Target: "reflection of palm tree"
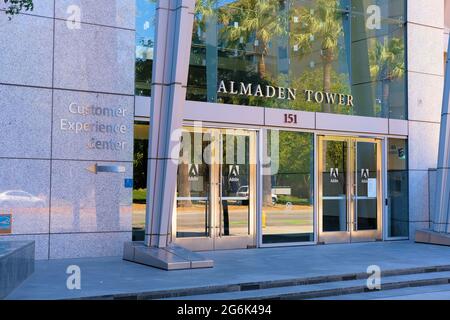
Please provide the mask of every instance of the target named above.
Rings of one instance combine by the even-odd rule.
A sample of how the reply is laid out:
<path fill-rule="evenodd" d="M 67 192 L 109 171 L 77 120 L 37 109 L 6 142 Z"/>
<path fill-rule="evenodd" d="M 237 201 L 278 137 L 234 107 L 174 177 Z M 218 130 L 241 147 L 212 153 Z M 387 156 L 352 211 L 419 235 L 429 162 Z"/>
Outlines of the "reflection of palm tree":
<path fill-rule="evenodd" d="M 338 42 L 343 33 L 342 20 L 342 14 L 338 0 L 317 0 L 316 5 L 314 9 L 303 6 L 292 8 L 292 16 L 298 18 L 300 27 L 291 29 L 291 40 L 294 46 L 298 46 L 298 50 L 302 56 L 309 53 L 314 49 L 313 45 L 320 42 L 321 57 L 323 64 L 323 91 L 327 92 L 331 92 L 332 63 L 336 58 L 336 53 L 338 46 Z M 331 112 L 331 105 L 324 103 L 324 112 Z"/>
<path fill-rule="evenodd" d="M 156 23 L 156 16 L 151 13 L 156 4 L 156 0 L 139 0 L 137 3 L 137 23 L 144 23 L 136 26 L 136 60 L 135 64 L 136 82 L 136 93 L 142 95 L 151 95 L 151 84 L 153 53 L 154 44 L 153 33 Z"/>
<path fill-rule="evenodd" d="M 218 80 L 218 26 L 220 22 L 221 11 L 218 7 L 217 2 L 219 0 L 196 0 L 193 40 L 191 59 L 197 58 L 197 62 L 193 60 L 194 65 L 203 65 L 203 59 L 205 59 L 206 65 L 206 89 L 207 101 L 212 102 L 217 102 L 217 94 L 216 87 Z M 198 83 L 199 79 L 191 76 L 191 81 Z"/>
<path fill-rule="evenodd" d="M 183 162 L 185 161 L 180 161 L 179 165 L 178 166 L 178 197 L 182 197 L 186 199 L 182 200 L 178 200 L 178 207 L 191 207 L 192 205 L 192 201 L 190 200 L 191 194 L 191 185 L 189 181 L 189 167 L 190 169 L 189 163 Z"/>
<path fill-rule="evenodd" d="M 223 35 L 227 42 L 238 44 L 254 39 L 253 46 L 255 54 L 258 56 L 258 73 L 261 78 L 266 78 L 266 63 L 265 58 L 269 52 L 270 41 L 275 37 L 283 35 L 286 31 L 285 22 L 285 18 L 279 12 L 281 8 L 279 0 L 268 0 L 264 1 L 256 0 L 240 0 L 229 6 L 227 10 L 223 12 L 222 20 L 225 27 L 223 30 Z"/>
<path fill-rule="evenodd" d="M 404 47 L 403 39 L 395 38 L 389 39 L 385 38 L 383 42 L 376 41 L 374 49 L 369 52 L 370 72 L 372 80 L 381 80 L 383 85 L 382 88 L 382 110 L 383 116 L 388 116 L 390 88 L 390 82 L 393 80 L 398 79 L 403 77 L 405 72 Z"/>
<path fill-rule="evenodd" d="M 217 1 L 219 0 L 197 0 L 195 6 L 195 14 L 194 25 L 194 29 L 199 28 L 204 32 L 206 29 L 206 25 L 208 18 L 209 18 L 215 15 L 219 12 L 217 9 Z"/>
<path fill-rule="evenodd" d="M 189 171 L 191 160 L 191 155 L 192 147 L 191 143 L 193 134 L 189 132 L 183 132 L 181 140 L 180 160 L 178 166 L 177 189 L 177 197 L 182 197 L 186 200 L 181 200 L 177 202 L 178 207 L 191 207 L 193 203 L 189 199 L 191 196 L 191 184 L 189 180 Z"/>
<path fill-rule="evenodd" d="M 3 2 L 6 4 L 5 13 L 8 15 L 10 15 L 9 19 L 11 19 L 11 16 L 19 14 L 20 12 L 29 11 L 33 11 L 34 7 L 33 0 L 5 0 L 1 2 Z"/>

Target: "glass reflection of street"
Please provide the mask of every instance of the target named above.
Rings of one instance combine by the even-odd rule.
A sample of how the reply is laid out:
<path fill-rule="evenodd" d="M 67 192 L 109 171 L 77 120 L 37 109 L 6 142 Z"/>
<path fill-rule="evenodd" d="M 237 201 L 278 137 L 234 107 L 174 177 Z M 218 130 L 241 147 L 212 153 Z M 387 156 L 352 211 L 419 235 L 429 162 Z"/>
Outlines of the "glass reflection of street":
<path fill-rule="evenodd" d="M 265 234 L 285 234 L 308 233 L 313 233 L 313 207 L 308 205 L 294 205 L 288 206 L 280 204 L 277 204 L 272 207 L 263 209 L 262 226 Z"/>

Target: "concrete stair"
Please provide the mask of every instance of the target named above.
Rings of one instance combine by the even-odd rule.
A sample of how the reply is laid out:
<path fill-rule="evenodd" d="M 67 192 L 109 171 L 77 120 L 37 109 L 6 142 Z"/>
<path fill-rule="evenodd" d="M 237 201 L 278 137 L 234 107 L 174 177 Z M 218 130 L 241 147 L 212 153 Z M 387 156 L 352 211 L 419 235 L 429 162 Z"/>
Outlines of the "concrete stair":
<path fill-rule="evenodd" d="M 387 271 L 383 273 L 381 283 L 381 291 L 370 291 L 367 287 L 366 280 L 367 282 L 367 273 L 329 276 L 325 277 L 309 278 L 253 283 L 237 284 L 224 287 L 192 288 L 184 290 L 162 292 L 156 293 L 152 296 L 147 294 L 147 299 L 177 300 L 279 300 L 277 299 L 287 300 L 291 299 L 295 300 L 340 297 L 344 298 L 347 294 L 349 298 L 356 294 L 369 294 L 377 292 L 383 292 L 405 288 L 433 286 L 449 286 L 450 282 L 450 266 L 435 266 L 437 267 L 418 268 Z"/>
<path fill-rule="evenodd" d="M 446 300 L 450 300 L 450 284 L 441 284 L 437 285 L 414 287 L 410 287 L 388 290 L 384 290 L 372 292 L 368 292 L 344 295 L 315 298 L 310 300 Z"/>

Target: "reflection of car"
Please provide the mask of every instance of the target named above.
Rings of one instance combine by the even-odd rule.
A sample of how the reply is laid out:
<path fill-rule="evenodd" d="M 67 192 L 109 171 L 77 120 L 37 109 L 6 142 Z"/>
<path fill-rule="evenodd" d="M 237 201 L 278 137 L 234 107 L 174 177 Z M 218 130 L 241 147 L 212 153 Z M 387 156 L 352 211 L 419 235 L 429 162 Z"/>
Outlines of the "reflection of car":
<path fill-rule="evenodd" d="M 249 186 L 241 186 L 236 193 L 238 197 L 244 197 L 248 199 L 249 195 Z M 272 203 L 274 204 L 278 201 L 278 197 L 277 195 L 272 193 Z"/>
<path fill-rule="evenodd" d="M 0 207 L 6 208 L 7 207 L 15 207 L 19 206 L 30 207 L 44 207 L 45 203 L 43 200 L 24 191 L 18 190 L 9 190 L 0 194 Z"/>

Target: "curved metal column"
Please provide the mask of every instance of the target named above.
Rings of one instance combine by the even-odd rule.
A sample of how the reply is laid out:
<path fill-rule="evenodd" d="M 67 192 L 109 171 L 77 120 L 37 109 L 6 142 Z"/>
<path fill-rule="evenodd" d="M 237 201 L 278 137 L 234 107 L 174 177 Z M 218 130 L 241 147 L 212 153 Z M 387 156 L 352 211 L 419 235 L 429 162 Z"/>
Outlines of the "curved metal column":
<path fill-rule="evenodd" d="M 444 92 L 442 109 L 440 135 L 437 171 L 436 200 L 436 211 L 434 214 L 432 226 L 433 231 L 443 233 L 450 233 L 449 223 L 450 225 L 449 216 L 450 186 L 450 122 L 449 114 L 450 92 L 450 72 L 449 57 L 447 57 L 446 66 Z M 450 41 L 449 43 L 449 51 L 450 49 Z"/>
<path fill-rule="evenodd" d="M 171 237 L 170 233 L 176 188 L 179 148 L 183 118 L 183 110 L 185 102 L 194 14 L 195 0 L 159 0 L 156 9 L 157 20 L 152 82 L 152 93 L 150 119 L 148 167 L 147 190 L 146 225 L 145 243 L 126 243 L 124 249 L 124 259 L 168 270 L 194 268 L 213 267 L 213 262 L 183 248 L 170 244 Z"/>

